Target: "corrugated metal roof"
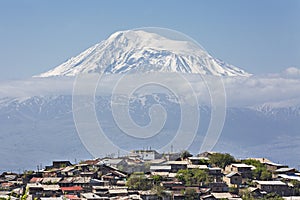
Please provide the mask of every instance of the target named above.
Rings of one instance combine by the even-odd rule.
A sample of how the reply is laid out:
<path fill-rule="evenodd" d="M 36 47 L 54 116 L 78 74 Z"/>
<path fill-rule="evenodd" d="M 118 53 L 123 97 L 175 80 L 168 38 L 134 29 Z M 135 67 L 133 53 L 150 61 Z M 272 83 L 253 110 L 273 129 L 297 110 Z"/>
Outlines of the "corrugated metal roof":
<path fill-rule="evenodd" d="M 220 199 L 232 198 L 233 197 L 232 194 L 228 193 L 211 193 L 215 198 Z"/>
<path fill-rule="evenodd" d="M 207 157 L 188 157 L 189 160 L 209 160 L 209 158 Z"/>
<path fill-rule="evenodd" d="M 202 170 L 208 169 L 208 166 L 206 165 L 196 165 L 190 164 L 192 165 L 187 165 L 187 168 L 192 169 L 196 169 L 194 168 L 199 169 L 204 169 Z"/>
<path fill-rule="evenodd" d="M 265 162 L 262 164 L 265 164 L 275 166 L 282 167 L 283 166 L 287 166 L 285 165 L 271 162 Z"/>
<path fill-rule="evenodd" d="M 296 180 L 300 181 L 300 177 L 295 175 L 289 175 L 283 174 L 279 174 L 278 177 L 280 177 L 284 179 L 295 180 Z"/>
<path fill-rule="evenodd" d="M 261 185 L 287 185 L 287 184 L 281 181 L 254 181 L 257 183 Z"/>
<path fill-rule="evenodd" d="M 128 193 L 127 189 L 109 189 L 109 193 L 112 194 L 127 194 Z"/>
<path fill-rule="evenodd" d="M 294 168 L 281 168 L 274 171 L 277 172 L 286 172 L 291 171 L 296 169 Z"/>
<path fill-rule="evenodd" d="M 56 191 L 60 190 L 60 186 L 58 185 L 43 185 L 43 190 L 50 191 Z"/>
<path fill-rule="evenodd" d="M 100 199 L 101 197 L 93 193 L 81 193 L 81 196 L 86 199 Z"/>
<path fill-rule="evenodd" d="M 242 163 L 233 163 L 235 164 L 230 164 L 233 166 L 239 168 L 252 168 L 252 166 Z"/>
<path fill-rule="evenodd" d="M 169 161 L 165 164 L 174 165 L 188 165 L 188 161 Z"/>
<path fill-rule="evenodd" d="M 169 165 L 153 165 L 155 166 L 150 166 L 150 170 L 171 170 L 171 166 Z"/>
<path fill-rule="evenodd" d="M 42 183 L 57 183 L 63 178 L 59 177 L 45 177 L 44 179 L 43 177 Z"/>

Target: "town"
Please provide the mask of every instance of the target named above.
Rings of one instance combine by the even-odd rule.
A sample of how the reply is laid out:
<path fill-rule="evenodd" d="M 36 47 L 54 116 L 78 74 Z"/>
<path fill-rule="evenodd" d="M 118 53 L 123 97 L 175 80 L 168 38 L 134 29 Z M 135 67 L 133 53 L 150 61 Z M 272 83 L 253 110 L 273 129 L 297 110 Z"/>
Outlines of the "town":
<path fill-rule="evenodd" d="M 222 199 L 236 200 L 243 199 L 247 200 L 256 199 L 300 199 L 300 173 L 295 169 L 282 164 L 272 162 L 266 158 L 249 158 L 240 160 L 227 153 L 205 152 L 198 155 L 191 155 L 187 150 L 179 153 L 167 153 L 161 154 L 154 150 L 133 150 L 127 156 L 115 158 L 109 157 L 87 160 L 74 164 L 69 161 L 53 161 L 52 165 L 36 171 L 25 171 L 21 174 L 10 172 L 3 172 L 0 177 L 0 199 L 43 200 L 68 200 L 133 199 L 151 200 L 156 199 L 192 199 L 209 200 Z"/>

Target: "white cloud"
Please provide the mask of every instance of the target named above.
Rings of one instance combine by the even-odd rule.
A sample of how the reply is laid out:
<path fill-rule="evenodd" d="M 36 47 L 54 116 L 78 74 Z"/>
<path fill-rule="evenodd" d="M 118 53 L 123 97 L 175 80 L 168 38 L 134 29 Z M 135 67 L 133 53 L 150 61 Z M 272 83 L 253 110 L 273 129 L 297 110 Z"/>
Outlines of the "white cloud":
<path fill-rule="evenodd" d="M 224 86 L 226 90 L 226 95 L 227 105 L 232 107 L 239 106 L 250 106 L 263 104 L 273 102 L 287 102 L 280 105 L 300 105 L 300 69 L 294 68 L 289 68 L 279 74 L 274 74 L 262 76 L 253 76 L 248 78 L 244 77 L 231 77 L 223 78 Z M 32 78 L 32 79 L 4 82 L 0 83 L 0 98 L 11 97 L 23 97 L 45 95 L 60 95 L 64 94 L 71 95 L 73 90 L 74 78 Z M 153 82 L 160 82 L 163 78 L 163 82 L 176 88 L 181 91 L 181 95 L 188 99 L 192 97 L 191 91 L 188 87 L 192 86 L 193 90 L 198 96 L 201 103 L 210 103 L 210 99 L 211 91 L 200 75 L 184 75 L 187 81 L 182 81 L 174 78 L 174 75 L 167 73 L 156 77 Z M 107 94 L 111 92 L 122 75 L 108 75 L 101 78 L 97 90 L 97 94 Z M 130 79 L 132 80 L 126 84 L 137 84 L 137 77 Z M 154 88 L 148 92 L 156 92 L 165 91 L 165 90 Z M 95 82 L 89 83 L 95 87 L 97 79 L 86 79 L 89 80 L 94 80 Z M 209 82 L 214 83 L 215 79 L 205 79 Z M 214 92 L 222 92 L 222 90 L 218 91 L 212 91 Z M 142 79 L 142 76 L 136 76 Z"/>
<path fill-rule="evenodd" d="M 286 68 L 288 69 L 284 70 L 282 74 L 284 75 L 282 76 L 293 78 L 300 78 L 300 69 L 293 67 L 289 67 L 291 68 Z"/>

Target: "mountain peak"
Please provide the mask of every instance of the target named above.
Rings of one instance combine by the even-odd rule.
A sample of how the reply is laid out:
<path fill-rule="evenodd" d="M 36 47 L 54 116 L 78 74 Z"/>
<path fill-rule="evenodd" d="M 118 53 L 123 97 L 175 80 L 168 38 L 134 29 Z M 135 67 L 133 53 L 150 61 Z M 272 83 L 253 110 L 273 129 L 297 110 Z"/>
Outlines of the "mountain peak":
<path fill-rule="evenodd" d="M 77 56 L 71 58 L 64 63 L 49 71 L 37 76 L 40 77 L 63 76 L 75 76 L 81 73 L 106 73 L 110 74 L 131 72 L 136 71 L 145 73 L 150 72 L 167 72 L 194 73 L 206 75 L 225 76 L 250 76 L 250 74 L 241 69 L 235 67 L 213 57 L 201 47 L 193 42 L 188 40 L 181 40 L 177 38 L 168 38 L 159 34 L 142 30 L 128 30 L 126 31 L 119 31 L 113 34 L 107 39 L 89 48 Z"/>

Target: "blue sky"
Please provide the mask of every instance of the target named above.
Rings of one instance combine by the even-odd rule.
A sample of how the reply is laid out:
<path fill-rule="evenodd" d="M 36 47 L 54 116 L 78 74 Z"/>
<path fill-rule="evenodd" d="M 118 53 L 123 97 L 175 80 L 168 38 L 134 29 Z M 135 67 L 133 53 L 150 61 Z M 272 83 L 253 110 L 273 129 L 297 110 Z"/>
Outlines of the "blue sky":
<path fill-rule="evenodd" d="M 44 72 L 60 64 L 72 56 L 76 55 L 92 45 L 105 39 L 115 31 L 150 26 L 170 28 L 184 33 L 192 37 L 214 56 L 255 74 L 273 73 L 281 71 L 289 67 L 295 67 L 300 68 L 300 1 L 294 0 L 265 0 L 237 1 L 233 0 L 223 1 L 211 0 L 201 1 L 173 1 L 169 0 L 161 1 L 155 0 L 151 1 L 133 0 L 129 1 L 71 0 L 0 0 L 0 65 L 1 71 L 0 80 L 24 78 Z"/>

